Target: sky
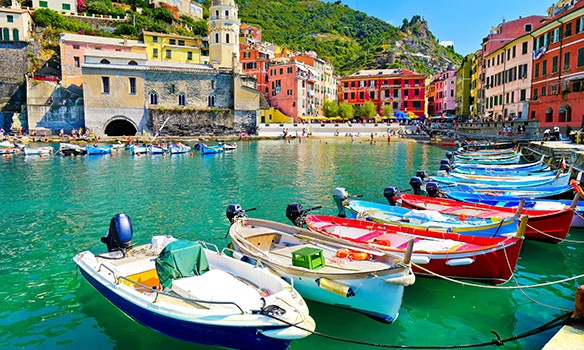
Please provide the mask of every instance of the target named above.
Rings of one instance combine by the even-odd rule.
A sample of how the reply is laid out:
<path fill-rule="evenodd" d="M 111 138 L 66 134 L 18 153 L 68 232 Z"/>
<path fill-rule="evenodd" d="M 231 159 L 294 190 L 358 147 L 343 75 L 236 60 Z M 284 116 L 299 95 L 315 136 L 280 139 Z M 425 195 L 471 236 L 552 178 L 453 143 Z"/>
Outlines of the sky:
<path fill-rule="evenodd" d="M 479 2 L 464 0 L 418 0 L 414 1 L 402 0 L 341 0 L 342 4 L 382 20 L 396 26 L 401 26 L 404 18 L 410 19 L 415 15 L 419 15 L 428 22 L 429 29 L 440 42 L 453 41 L 455 51 L 463 55 L 472 53 L 481 48 L 482 39 L 488 35 L 491 28 L 496 26 L 504 20 L 508 21 L 532 15 L 545 15 L 547 10 L 555 1 L 549 0 L 491 0 L 483 2 Z"/>

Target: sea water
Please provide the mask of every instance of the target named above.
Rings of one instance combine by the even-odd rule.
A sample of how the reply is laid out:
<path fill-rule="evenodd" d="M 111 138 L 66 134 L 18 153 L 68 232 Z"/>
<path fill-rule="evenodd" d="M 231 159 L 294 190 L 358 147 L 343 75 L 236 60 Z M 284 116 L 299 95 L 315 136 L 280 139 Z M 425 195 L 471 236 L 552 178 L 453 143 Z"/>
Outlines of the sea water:
<path fill-rule="evenodd" d="M 79 276 L 72 258 L 80 250 L 105 251 L 99 239 L 107 233 L 111 216 L 124 212 L 132 219 L 135 243 L 146 243 L 153 235 L 170 234 L 178 238 L 209 241 L 221 247 L 228 245 L 226 209 L 229 204 L 238 203 L 252 216 L 286 223 L 285 210 L 288 203 L 300 203 L 306 208 L 323 206 L 314 213 L 332 215 L 338 214 L 332 196 L 334 187 L 342 187 L 368 201 L 385 202 L 383 188 L 390 186 L 408 190 L 410 178 L 420 169 L 435 173 L 447 149 L 410 142 L 376 143 L 307 139 L 302 142 L 284 140 L 239 142 L 236 152 L 203 156 L 197 153 L 167 156 L 133 155 L 122 149 L 111 156 L 43 157 L 8 156 L 0 159 L 0 279 L 3 283 L 0 293 L 0 349 L 206 349 L 211 347 L 187 343 L 164 336 L 142 326 L 120 312 Z M 393 324 L 383 324 L 357 313 L 309 301 L 310 312 L 317 324 L 317 331 L 329 337 L 315 335 L 292 342 L 291 349 L 369 349 L 373 347 L 346 342 L 350 340 L 376 344 L 414 346 L 449 346 L 490 342 L 496 338 L 492 330 L 504 339 L 526 332 L 548 322 L 572 309 L 578 281 L 569 281 L 521 290 L 511 288 L 518 285 L 529 286 L 558 281 L 584 273 L 583 233 L 573 229 L 568 242 L 556 245 L 525 241 L 514 279 L 499 288 L 476 283 L 462 284 L 436 279 L 417 278 L 416 284 L 406 288 L 399 317 Z M 539 349 L 554 335 L 555 329 L 504 344 L 507 349 Z"/>

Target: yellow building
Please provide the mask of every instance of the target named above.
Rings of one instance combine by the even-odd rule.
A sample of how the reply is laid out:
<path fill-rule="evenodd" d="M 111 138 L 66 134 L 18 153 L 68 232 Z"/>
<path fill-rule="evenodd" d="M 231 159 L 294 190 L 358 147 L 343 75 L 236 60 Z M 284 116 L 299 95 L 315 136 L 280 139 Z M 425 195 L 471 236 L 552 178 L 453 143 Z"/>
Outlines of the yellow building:
<path fill-rule="evenodd" d="M 27 10 L 15 8 L 0 8 L 0 41 L 28 41 L 32 32 L 32 20 L 29 11 Z"/>
<path fill-rule="evenodd" d="M 258 109 L 258 121 L 263 124 L 266 123 L 285 123 L 290 124 L 294 122 L 294 118 L 290 117 L 286 115 L 280 111 L 272 107 L 268 109 Z"/>
<path fill-rule="evenodd" d="M 209 51 L 206 46 L 202 37 L 193 37 L 170 34 L 143 31 L 143 39 L 147 49 L 148 60 L 157 61 L 165 61 L 200 64 L 209 64 Z"/>

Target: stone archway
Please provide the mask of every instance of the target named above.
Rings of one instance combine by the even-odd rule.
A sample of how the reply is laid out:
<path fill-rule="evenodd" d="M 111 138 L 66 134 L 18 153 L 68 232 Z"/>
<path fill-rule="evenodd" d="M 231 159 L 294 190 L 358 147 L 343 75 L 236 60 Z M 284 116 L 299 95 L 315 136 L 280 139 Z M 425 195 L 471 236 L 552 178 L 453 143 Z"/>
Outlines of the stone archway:
<path fill-rule="evenodd" d="M 108 136 L 135 136 L 138 130 L 134 122 L 128 118 L 123 116 L 117 116 L 110 119 L 105 125 L 104 134 Z"/>

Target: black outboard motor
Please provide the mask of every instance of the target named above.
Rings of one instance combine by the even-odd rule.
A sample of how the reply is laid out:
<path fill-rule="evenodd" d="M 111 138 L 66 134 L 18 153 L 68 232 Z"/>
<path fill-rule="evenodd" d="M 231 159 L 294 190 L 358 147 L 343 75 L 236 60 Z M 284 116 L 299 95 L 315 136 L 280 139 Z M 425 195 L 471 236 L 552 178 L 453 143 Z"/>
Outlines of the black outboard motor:
<path fill-rule="evenodd" d="M 449 151 L 449 152 L 446 153 L 446 156 L 449 160 L 452 159 L 453 155 L 453 153 Z"/>
<path fill-rule="evenodd" d="M 133 235 L 133 231 L 131 221 L 129 217 L 125 214 L 121 213 L 116 215 L 111 219 L 110 224 L 109 230 L 106 237 L 101 237 L 101 242 L 107 245 L 108 252 L 116 251 L 120 251 L 124 252 L 130 248 Z"/>
<path fill-rule="evenodd" d="M 391 206 L 395 206 L 397 202 L 396 200 L 397 188 L 393 187 L 388 187 L 386 188 L 385 188 L 383 193 L 385 198 L 386 198 Z"/>
<path fill-rule="evenodd" d="M 349 195 L 345 188 L 342 188 L 338 187 L 340 188 L 335 188 L 333 191 L 333 198 L 337 206 L 339 211 L 338 216 L 341 217 L 346 217 L 346 214 L 345 209 L 343 203 L 345 200 L 349 198 Z"/>
<path fill-rule="evenodd" d="M 423 170 L 419 170 L 421 171 L 417 171 L 415 176 L 420 177 L 422 180 L 423 181 L 426 179 L 427 175 L 425 171 Z"/>
<path fill-rule="evenodd" d="M 414 194 L 419 195 L 420 195 L 421 192 L 422 180 L 421 178 L 416 176 L 417 177 L 412 177 L 409 182 L 414 192 Z"/>
<path fill-rule="evenodd" d="M 438 196 L 440 192 L 438 183 L 434 182 L 430 182 L 426 184 L 426 191 L 429 197 L 436 197 Z"/>
<path fill-rule="evenodd" d="M 226 216 L 231 224 L 232 223 L 233 223 L 236 217 L 237 218 L 243 217 L 245 216 L 245 212 L 239 204 L 229 204 L 226 210 Z"/>
<path fill-rule="evenodd" d="M 440 165 L 445 164 L 446 164 L 450 166 L 451 163 L 450 160 L 447 159 L 443 159 L 440 161 Z"/>
<path fill-rule="evenodd" d="M 441 171 L 445 171 L 446 173 L 450 173 L 451 169 L 451 167 L 447 164 L 441 164 L 439 170 Z"/>
<path fill-rule="evenodd" d="M 294 225 L 299 227 L 303 227 L 307 213 L 303 208 L 302 204 L 298 203 L 291 203 L 293 204 L 288 204 L 286 210 L 286 216 Z"/>

